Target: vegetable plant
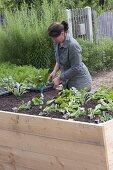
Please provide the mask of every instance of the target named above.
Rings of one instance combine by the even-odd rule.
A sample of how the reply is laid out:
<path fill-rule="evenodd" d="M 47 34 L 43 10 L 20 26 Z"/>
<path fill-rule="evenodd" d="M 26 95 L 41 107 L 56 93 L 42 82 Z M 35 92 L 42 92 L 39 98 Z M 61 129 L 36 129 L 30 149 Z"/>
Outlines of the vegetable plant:
<path fill-rule="evenodd" d="M 32 105 L 31 101 L 28 101 L 26 104 L 23 100 L 22 103 L 18 106 L 18 110 L 27 110 L 31 109 L 31 105 Z"/>
<path fill-rule="evenodd" d="M 47 102 L 47 105 L 43 111 L 46 112 L 50 112 L 54 111 L 54 112 L 58 111 L 63 113 L 64 114 L 68 114 L 69 116 L 70 117 L 77 118 L 81 116 L 81 115 L 85 115 L 86 113 L 85 109 L 82 105 L 88 100 L 86 100 L 87 92 L 84 88 L 84 91 L 79 92 L 77 89 L 73 88 L 69 90 L 67 89 L 63 89 L 59 94 L 60 96 L 54 100 Z"/>

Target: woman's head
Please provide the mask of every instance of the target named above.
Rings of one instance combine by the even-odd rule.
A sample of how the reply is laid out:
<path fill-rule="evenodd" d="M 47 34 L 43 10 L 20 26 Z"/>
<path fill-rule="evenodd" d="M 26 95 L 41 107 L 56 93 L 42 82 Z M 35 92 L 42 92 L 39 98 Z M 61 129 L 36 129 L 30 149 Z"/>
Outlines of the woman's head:
<path fill-rule="evenodd" d="M 62 21 L 60 24 L 60 22 L 56 22 L 51 24 L 48 29 L 48 34 L 52 39 L 54 41 L 58 43 L 62 42 L 64 40 L 65 36 L 66 32 L 67 34 L 68 28 L 68 23 L 66 21 Z"/>

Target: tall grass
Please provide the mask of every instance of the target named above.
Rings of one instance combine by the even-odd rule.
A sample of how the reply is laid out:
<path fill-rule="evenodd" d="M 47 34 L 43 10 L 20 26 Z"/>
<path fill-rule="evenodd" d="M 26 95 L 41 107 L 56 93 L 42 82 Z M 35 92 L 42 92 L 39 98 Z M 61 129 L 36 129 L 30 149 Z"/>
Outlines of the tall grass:
<path fill-rule="evenodd" d="M 5 10 L 5 22 L 3 26 L 0 26 L 0 61 L 4 62 L 5 61 L 9 61 L 12 63 L 20 65 L 31 64 L 37 67 L 37 68 L 44 67 L 50 68 L 53 67 L 54 59 L 54 53 L 52 43 L 47 33 L 47 29 L 50 24 L 55 21 L 60 21 L 64 19 L 65 19 L 65 8 L 61 5 L 60 1 L 53 0 L 52 4 L 47 2 L 49 1 L 45 0 L 40 8 L 37 4 L 37 8 L 32 7 L 29 11 L 27 5 L 24 4 L 21 8 L 21 10 L 16 10 L 12 12 L 12 11 Z"/>

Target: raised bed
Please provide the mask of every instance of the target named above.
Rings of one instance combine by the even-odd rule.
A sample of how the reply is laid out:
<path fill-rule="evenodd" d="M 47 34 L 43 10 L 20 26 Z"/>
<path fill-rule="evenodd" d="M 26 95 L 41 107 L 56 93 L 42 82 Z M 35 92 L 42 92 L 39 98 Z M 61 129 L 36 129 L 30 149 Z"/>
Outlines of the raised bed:
<path fill-rule="evenodd" d="M 70 120 L 65 120 L 28 115 L 17 113 L 10 112 L 0 111 L 0 170 L 113 170 L 113 120 L 101 124 L 97 124 L 78 122 Z"/>

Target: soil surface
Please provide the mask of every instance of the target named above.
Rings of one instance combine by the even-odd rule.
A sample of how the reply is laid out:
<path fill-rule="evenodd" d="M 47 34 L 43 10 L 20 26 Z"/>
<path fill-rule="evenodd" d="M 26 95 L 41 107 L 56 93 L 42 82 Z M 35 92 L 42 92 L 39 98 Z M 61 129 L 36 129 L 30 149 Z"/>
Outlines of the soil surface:
<path fill-rule="evenodd" d="M 98 90 L 100 88 L 101 88 L 102 85 L 104 85 L 108 87 L 112 87 L 111 86 L 113 87 L 113 70 L 109 71 L 104 71 L 99 73 L 94 76 L 93 76 L 92 80 L 93 78 L 92 91 L 94 92 Z"/>
<path fill-rule="evenodd" d="M 14 96 L 13 94 L 5 96 L 0 96 L 0 110 L 7 111 L 11 111 L 12 113 L 13 109 L 11 108 L 17 107 L 23 102 L 21 101 L 27 102 L 32 100 L 32 98 L 36 97 L 40 97 L 40 93 L 36 92 L 28 92 L 19 97 Z M 110 72 L 103 72 L 98 74 L 94 76 L 93 75 L 93 79 L 92 92 L 98 91 L 97 90 L 103 85 L 109 86 L 113 86 L 113 71 L 108 71 Z M 33 107 L 29 110 L 21 110 L 17 112 L 22 113 L 33 115 L 39 115 L 39 113 L 43 110 L 37 106 L 31 106 Z M 44 96 L 45 102 L 54 98 L 58 96 L 58 90 L 52 90 L 44 92 Z M 64 119 L 63 117 L 63 113 L 59 113 L 60 112 L 56 113 L 51 113 L 46 115 L 42 115 L 45 116 L 59 118 Z M 81 118 L 77 120 L 82 121 L 95 123 L 96 116 L 95 119 L 91 119 L 91 120 L 87 117 L 81 117 Z M 94 108 L 95 107 L 97 103 L 93 102 L 95 101 L 90 101 L 84 106 L 86 109 L 90 107 Z"/>

